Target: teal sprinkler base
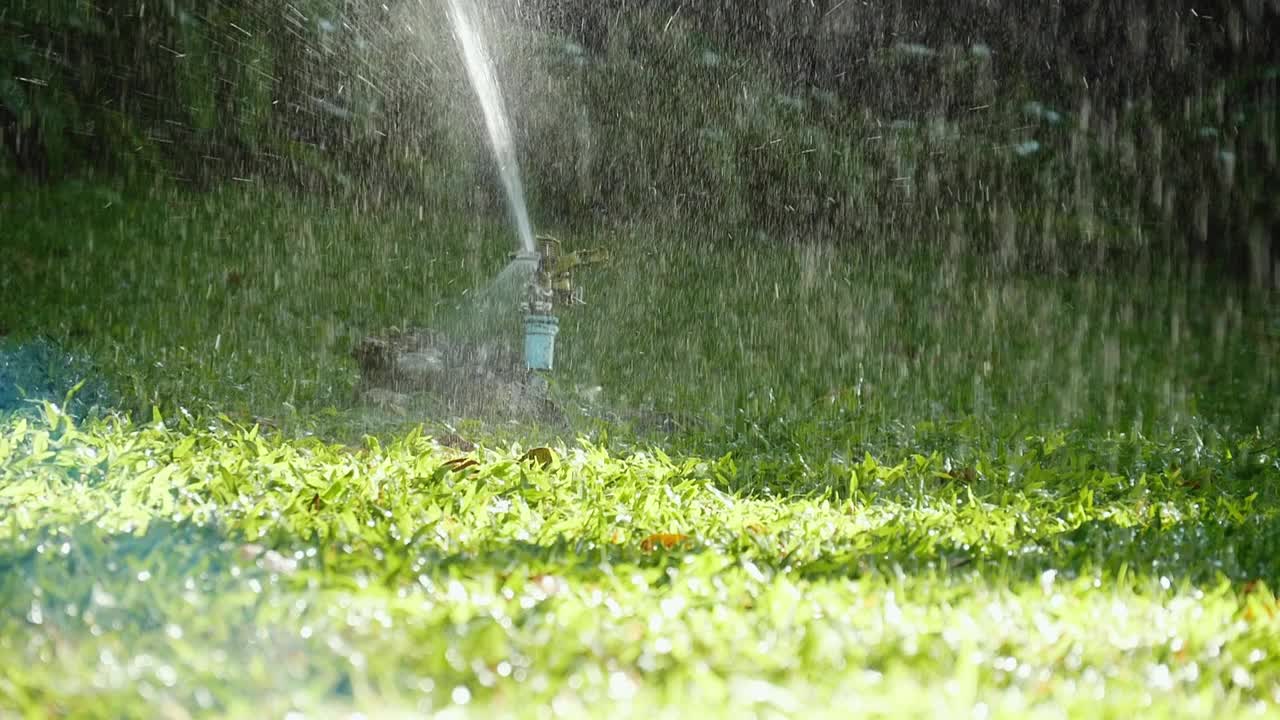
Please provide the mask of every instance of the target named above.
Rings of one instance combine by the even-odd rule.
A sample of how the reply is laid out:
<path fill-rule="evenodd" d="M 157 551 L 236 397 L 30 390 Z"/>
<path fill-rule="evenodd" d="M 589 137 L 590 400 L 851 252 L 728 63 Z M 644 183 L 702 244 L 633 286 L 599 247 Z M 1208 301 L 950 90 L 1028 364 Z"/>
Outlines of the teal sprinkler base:
<path fill-rule="evenodd" d="M 548 371 L 553 370 L 555 337 L 558 331 L 558 319 L 550 315 L 531 315 L 526 316 L 524 322 L 525 331 L 524 344 L 524 354 L 526 369 Z"/>

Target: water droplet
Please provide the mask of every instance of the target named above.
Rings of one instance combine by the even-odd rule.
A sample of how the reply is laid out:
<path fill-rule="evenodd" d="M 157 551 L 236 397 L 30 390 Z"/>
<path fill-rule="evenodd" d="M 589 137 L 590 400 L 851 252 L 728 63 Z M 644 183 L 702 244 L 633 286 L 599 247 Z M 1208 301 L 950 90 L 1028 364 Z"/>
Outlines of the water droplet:
<path fill-rule="evenodd" d="M 634 679 L 626 673 L 621 671 L 616 671 L 610 674 L 609 680 L 608 693 L 610 698 L 616 700 L 628 700 L 634 696 L 637 692 L 638 686 Z"/>
<path fill-rule="evenodd" d="M 1042 147 L 1038 141 L 1032 139 L 1018 143 L 1013 146 L 1013 151 L 1018 155 L 1024 157 L 1030 156 L 1039 152 Z"/>

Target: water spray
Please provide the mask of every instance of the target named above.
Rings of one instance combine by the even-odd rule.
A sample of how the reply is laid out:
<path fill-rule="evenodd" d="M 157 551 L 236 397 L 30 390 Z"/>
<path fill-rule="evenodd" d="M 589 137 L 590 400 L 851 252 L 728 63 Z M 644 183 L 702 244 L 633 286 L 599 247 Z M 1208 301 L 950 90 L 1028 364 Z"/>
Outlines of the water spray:
<path fill-rule="evenodd" d="M 500 407 L 507 411 L 546 410 L 548 384 L 546 373 L 552 370 L 559 320 L 553 313 L 557 306 L 583 305 L 582 289 L 573 282 L 574 270 L 605 260 L 608 254 L 601 249 L 563 253 L 558 240 L 549 236 L 534 236 L 525 203 L 513 139 L 492 64 L 477 23 L 469 16 L 470 0 L 448 0 L 449 14 L 467 71 L 480 104 L 519 239 L 518 251 L 488 287 L 473 297 L 468 317 L 454 337 L 426 328 L 395 329 L 385 336 L 369 336 L 352 353 L 361 366 L 360 396 L 401 413 L 415 392 Z M 524 337 L 522 359 L 508 343 L 492 341 L 487 332 L 494 327 L 505 327 L 511 311 L 523 311 Z"/>
<path fill-rule="evenodd" d="M 510 211 L 519 237 L 521 253 L 527 255 L 535 253 L 534 238 L 522 186 L 519 167 L 513 138 L 495 71 L 478 23 L 469 14 L 473 9 L 470 0 L 448 0 L 449 15 L 454 28 L 454 34 L 472 86 L 480 105 L 496 161 L 507 197 Z"/>

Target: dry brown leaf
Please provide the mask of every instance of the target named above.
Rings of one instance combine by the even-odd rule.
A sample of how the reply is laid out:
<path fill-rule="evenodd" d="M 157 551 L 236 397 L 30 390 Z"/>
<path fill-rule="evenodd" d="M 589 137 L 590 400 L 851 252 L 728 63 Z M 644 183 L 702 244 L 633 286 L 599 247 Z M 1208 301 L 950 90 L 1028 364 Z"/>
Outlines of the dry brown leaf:
<path fill-rule="evenodd" d="M 451 471 L 458 472 L 473 467 L 478 466 L 479 462 L 471 458 L 462 457 L 450 460 L 443 463 L 444 467 Z"/>
<path fill-rule="evenodd" d="M 645 538 L 641 543 L 641 549 L 645 552 L 650 552 L 659 547 L 666 549 L 670 549 L 689 539 L 687 535 L 675 533 L 655 533 Z"/>
<path fill-rule="evenodd" d="M 1241 597 L 1244 607 L 1241 615 L 1246 622 L 1265 621 L 1274 619 L 1280 611 L 1280 604 L 1264 582 L 1256 579 L 1246 582 L 1241 589 Z"/>
<path fill-rule="evenodd" d="M 526 452 L 520 459 L 521 462 L 535 462 L 544 468 L 550 466 L 554 459 L 554 455 L 551 450 L 545 447 L 535 447 Z"/>

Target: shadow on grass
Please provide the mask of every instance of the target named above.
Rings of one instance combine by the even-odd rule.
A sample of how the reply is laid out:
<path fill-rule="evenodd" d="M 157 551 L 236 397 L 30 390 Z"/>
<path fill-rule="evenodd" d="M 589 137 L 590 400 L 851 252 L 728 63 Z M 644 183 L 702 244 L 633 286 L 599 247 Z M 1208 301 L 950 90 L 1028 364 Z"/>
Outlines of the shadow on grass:
<path fill-rule="evenodd" d="M 1074 528 L 1040 538 L 1029 537 L 1016 546 L 965 547 L 941 542 L 926 548 L 881 538 L 864 551 L 839 553 L 814 559 L 795 569 L 802 577 L 819 580 L 875 574 L 955 572 L 972 573 L 991 579 L 1032 580 L 1051 570 L 1066 578 L 1095 574 L 1104 579 L 1168 578 L 1174 584 L 1204 585 L 1225 578 L 1235 581 L 1262 580 L 1273 586 L 1280 578 L 1280 516 L 1239 523 L 1178 523 L 1158 527 L 1132 528 L 1107 520 L 1090 520 Z"/>

